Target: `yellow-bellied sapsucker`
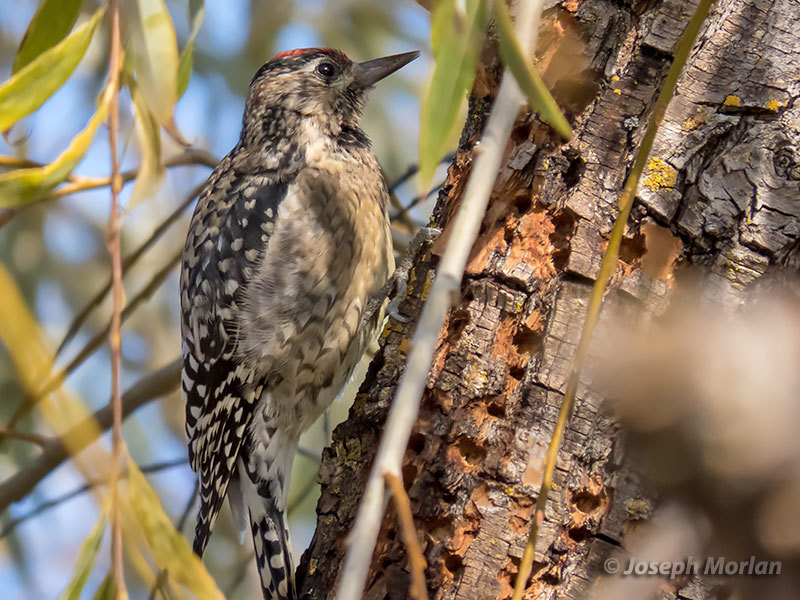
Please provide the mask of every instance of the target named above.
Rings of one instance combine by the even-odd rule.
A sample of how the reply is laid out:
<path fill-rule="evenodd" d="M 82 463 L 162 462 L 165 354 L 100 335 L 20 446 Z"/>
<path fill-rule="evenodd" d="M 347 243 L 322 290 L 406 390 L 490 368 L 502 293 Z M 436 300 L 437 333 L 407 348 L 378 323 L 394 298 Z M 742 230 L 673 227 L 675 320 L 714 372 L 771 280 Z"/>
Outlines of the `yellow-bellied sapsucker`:
<path fill-rule="evenodd" d="M 338 50 L 311 48 L 279 53 L 258 71 L 251 82 L 239 142 L 211 174 L 199 198 L 183 252 L 180 278 L 183 350 L 182 390 L 186 401 L 186 426 L 191 464 L 200 479 L 200 505 L 193 548 L 201 557 L 226 494 L 243 532 L 249 519 L 264 597 L 269 600 L 295 599 L 296 595 L 285 511 L 291 466 L 299 438 L 340 392 L 382 321 L 382 310 L 370 311 L 368 306 L 393 272 L 394 262 L 387 210 L 387 188 L 367 137 L 358 125 L 369 87 L 417 57 L 417 51 L 355 64 Z"/>

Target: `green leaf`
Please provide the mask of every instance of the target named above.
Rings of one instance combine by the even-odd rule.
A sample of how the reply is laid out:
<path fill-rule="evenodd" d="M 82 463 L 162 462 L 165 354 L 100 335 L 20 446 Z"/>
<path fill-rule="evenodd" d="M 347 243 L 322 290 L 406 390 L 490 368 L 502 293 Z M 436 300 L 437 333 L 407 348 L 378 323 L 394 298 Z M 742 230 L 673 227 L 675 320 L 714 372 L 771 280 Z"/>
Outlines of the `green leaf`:
<path fill-rule="evenodd" d="M 116 596 L 116 587 L 115 582 L 111 573 L 109 573 L 104 579 L 96 591 L 93 600 L 115 600 Z"/>
<path fill-rule="evenodd" d="M 60 600 L 78 600 L 80 596 L 93 567 L 95 559 L 101 543 L 106 521 L 106 513 L 102 512 L 97 522 L 89 535 L 83 543 L 77 561 L 72 579 L 64 593 L 60 596 Z"/>
<path fill-rule="evenodd" d="M 134 13 L 131 20 L 133 27 L 131 34 L 132 48 L 132 60 L 139 85 L 151 111 L 162 125 L 168 123 L 172 117 L 174 104 L 177 100 L 178 80 L 178 59 L 177 40 L 172 20 L 163 0 L 136 0 Z"/>
<path fill-rule="evenodd" d="M 17 206 L 23 205 L 44 195 L 64 181 L 84 157 L 99 126 L 106 121 L 113 89 L 109 85 L 101 92 L 99 106 L 86 127 L 73 138 L 69 145 L 53 162 L 40 167 L 17 169 L 0 174 L 0 207 Z"/>
<path fill-rule="evenodd" d="M 563 114 L 538 73 L 531 66 L 516 36 L 509 11 L 504 1 L 498 1 L 494 3 L 500 54 L 504 64 L 512 73 L 520 88 L 527 97 L 531 108 L 538 113 L 542 120 L 552 126 L 563 138 L 568 140 L 572 135 L 572 130 Z"/>
<path fill-rule="evenodd" d="M 70 76 L 81 60 L 92 38 L 98 23 L 104 12 L 105 8 L 100 8 L 91 19 L 79 27 L 70 35 L 55 46 L 43 52 L 35 59 L 17 72 L 0 86 L 0 130 L 6 130 L 20 119 L 38 109 Z"/>
<path fill-rule="evenodd" d="M 219 600 L 224 597 L 205 568 L 203 563 L 192 550 L 184 536 L 177 531 L 165 513 L 157 495 L 150 486 L 134 461 L 130 458 L 128 462 L 129 482 L 129 499 L 137 523 L 146 540 L 156 564 L 162 569 L 168 570 L 170 579 L 183 585 L 201 600 Z"/>
<path fill-rule="evenodd" d="M 30 22 L 21 42 L 12 66 L 12 75 L 18 71 L 44 52 L 62 40 L 72 28 L 79 14 L 82 0 L 44 0 Z"/>
<path fill-rule="evenodd" d="M 205 8 L 203 0 L 189 0 L 189 18 L 192 28 L 188 39 L 183 49 L 180 54 L 178 67 L 177 84 L 177 97 L 181 98 L 188 86 L 193 66 L 193 57 L 194 41 L 200 29 L 205 15 Z"/>
<path fill-rule="evenodd" d="M 160 128 L 157 118 L 150 110 L 140 88 L 131 76 L 128 76 L 128 84 L 136 115 L 136 132 L 139 145 L 141 160 L 132 194 L 127 207 L 128 212 L 132 210 L 144 199 L 151 196 L 157 192 L 163 182 L 166 172 L 162 159 L 162 150 Z"/>
<path fill-rule="evenodd" d="M 454 130 L 460 108 L 474 80 L 476 64 L 484 38 L 488 14 L 487 0 L 468 0 L 464 3 L 453 0 L 440 0 L 434 4 L 432 19 L 432 44 L 435 61 L 435 68 L 429 89 L 421 109 L 419 160 L 421 179 L 428 184 L 447 149 L 447 144 Z M 466 14 L 457 8 L 466 4 Z"/>

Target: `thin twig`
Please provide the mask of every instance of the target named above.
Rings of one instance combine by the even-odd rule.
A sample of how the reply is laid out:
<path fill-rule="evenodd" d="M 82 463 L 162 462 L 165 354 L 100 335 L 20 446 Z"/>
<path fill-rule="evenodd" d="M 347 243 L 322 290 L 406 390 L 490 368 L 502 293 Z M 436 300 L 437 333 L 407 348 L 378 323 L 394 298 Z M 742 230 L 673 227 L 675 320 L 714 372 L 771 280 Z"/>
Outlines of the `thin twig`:
<path fill-rule="evenodd" d="M 0 436 L 29 442 L 41 447 L 45 447 L 50 440 L 48 437 L 33 433 L 21 432 L 16 430 L 5 428 L 0 428 Z"/>
<path fill-rule="evenodd" d="M 109 83 L 112 93 L 109 110 L 109 141 L 111 165 L 110 185 L 111 204 L 108 228 L 108 248 L 111 259 L 112 283 L 112 313 L 109 337 L 111 360 L 111 401 L 113 417 L 112 424 L 112 445 L 110 479 L 111 505 L 111 546 L 112 564 L 117 600 L 125 600 L 127 596 L 124 579 L 122 533 L 122 515 L 120 510 L 118 484 L 121 465 L 122 443 L 121 339 L 121 317 L 124 301 L 122 281 L 120 207 L 118 196 L 123 185 L 119 177 L 119 166 L 117 154 L 117 144 L 119 121 L 119 76 L 121 53 L 119 6 L 117 0 L 109 0 L 110 25 L 110 62 Z"/>
<path fill-rule="evenodd" d="M 442 183 L 434 187 L 426 193 L 417 195 L 406 205 L 401 207 L 398 213 L 390 217 L 390 221 L 399 220 L 405 222 L 405 219 L 410 218 L 408 215 L 409 211 L 422 201 L 426 200 L 438 192 L 443 188 L 444 184 Z"/>
<path fill-rule="evenodd" d="M 183 202 L 155 228 L 149 237 L 141 243 L 138 248 L 122 260 L 123 277 L 128 271 L 161 236 L 173 225 L 193 201 L 203 188 L 202 184 L 195 187 L 186 197 Z M 71 340 L 94 309 L 98 307 L 104 300 L 111 288 L 112 282 L 110 276 L 105 285 L 84 307 L 74 318 L 58 347 L 53 358 L 57 358 L 63 349 Z"/>
<path fill-rule="evenodd" d="M 421 549 L 414 524 L 410 500 L 400 479 L 391 473 L 386 473 L 384 478 L 393 495 L 404 542 L 406 546 L 407 555 L 412 577 L 411 596 L 417 600 L 428 600 L 427 591 L 424 572 L 427 564 Z"/>
<path fill-rule="evenodd" d="M 112 421 L 112 409 L 110 403 L 67 431 L 60 439 L 54 437 L 36 459 L 0 484 L 0 513 L 4 512 L 9 505 L 22 499 L 45 477 L 70 456 L 69 449 L 76 453 L 95 441 L 101 432 L 111 427 Z M 144 404 L 169 393 L 177 389 L 180 379 L 181 359 L 176 357 L 172 362 L 155 372 L 143 377 L 122 396 L 122 408 L 123 416 L 127 416 Z"/>
<path fill-rule="evenodd" d="M 482 222 L 511 130 L 524 98 L 515 80 L 506 69 L 498 95 L 483 134 L 478 153 L 449 236 L 450 241 L 440 261 L 437 274 L 417 325 L 406 367 L 388 416 L 381 441 L 349 540 L 349 546 L 337 595 L 338 600 L 356 600 L 360 598 L 377 538 L 386 501 L 384 490 L 384 477 L 388 472 L 398 476 L 413 424 L 416 418 L 439 332 L 443 324 L 454 294 L 458 292 L 466 263 Z M 537 31 L 543 0 L 520 3 L 516 29 L 522 47 L 528 48 Z"/>
<path fill-rule="evenodd" d="M 74 193 L 110 186 L 111 177 L 93 177 L 72 175 L 68 178 L 69 182 L 37 200 L 18 207 L 10 207 L 0 210 L 0 228 L 7 224 L 14 216 L 26 208 Z M 203 150 L 191 149 L 169 158 L 164 161 L 163 166 L 167 168 L 198 165 L 214 168 L 219 161 L 209 153 Z M 0 160 L 0 165 L 13 164 L 20 167 L 31 166 L 35 167 L 42 166 L 42 163 L 1 155 Z M 119 176 L 123 184 L 135 180 L 138 173 L 138 168 L 122 171 Z"/>
<path fill-rule="evenodd" d="M 544 520 L 546 505 L 552 485 L 558 454 L 567 424 L 574 405 L 582 369 L 588 355 L 593 332 L 597 323 L 607 285 L 616 270 L 621 242 L 632 206 L 639 180 L 653 145 L 656 133 L 672 97 L 679 76 L 685 64 L 698 32 L 708 13 L 713 0 L 702 0 L 679 41 L 674 58 L 656 101 L 654 110 L 619 201 L 619 213 L 613 227 L 593 289 L 579 341 L 568 376 L 564 397 L 552 437 L 547 452 L 542 482 L 536 504 L 527 543 L 521 560 L 512 600 L 521 600 L 531 573 L 539 528 Z"/>
<path fill-rule="evenodd" d="M 18 526 L 32 518 L 36 517 L 47 511 L 86 493 L 99 486 L 107 484 L 107 480 L 93 480 L 82 485 L 68 492 L 42 503 L 30 511 L 20 516 L 9 521 L 0 532 L 0 539 L 12 533 Z M 153 473 L 157 472 L 178 466 L 188 464 L 188 458 L 181 458 L 142 466 L 140 469 L 143 473 Z M 121 476 L 128 476 L 124 472 Z"/>
<path fill-rule="evenodd" d="M 307 448 L 301 446 L 298 449 L 298 454 L 318 464 L 321 462 L 321 455 L 320 453 Z"/>

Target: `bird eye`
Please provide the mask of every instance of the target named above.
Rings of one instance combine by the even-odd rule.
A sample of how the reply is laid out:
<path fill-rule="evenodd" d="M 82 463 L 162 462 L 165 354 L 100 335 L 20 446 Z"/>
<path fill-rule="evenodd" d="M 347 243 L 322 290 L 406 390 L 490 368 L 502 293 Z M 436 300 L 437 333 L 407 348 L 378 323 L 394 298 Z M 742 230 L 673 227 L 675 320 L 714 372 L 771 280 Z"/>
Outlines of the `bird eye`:
<path fill-rule="evenodd" d="M 317 72 L 324 77 L 328 79 L 332 78 L 336 73 L 336 67 L 332 64 L 328 62 L 321 62 L 317 67 Z"/>

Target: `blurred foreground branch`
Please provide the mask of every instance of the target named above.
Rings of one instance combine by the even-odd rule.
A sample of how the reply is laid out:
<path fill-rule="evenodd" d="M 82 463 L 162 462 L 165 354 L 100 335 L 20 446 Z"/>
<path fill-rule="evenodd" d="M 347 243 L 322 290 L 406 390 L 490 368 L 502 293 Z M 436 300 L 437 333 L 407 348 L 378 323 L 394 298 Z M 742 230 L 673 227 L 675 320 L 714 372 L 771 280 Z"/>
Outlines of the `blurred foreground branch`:
<path fill-rule="evenodd" d="M 0 532 L 0 540 L 11 533 L 21 524 L 47 511 L 86 493 L 96 487 L 108 483 L 105 479 L 96 480 L 90 481 L 74 489 L 42 503 L 26 513 L 9 521 Z M 145 474 L 155 473 L 179 466 L 188 464 L 188 457 L 176 459 L 145 465 L 139 467 L 140 471 Z M 123 473 L 123 477 L 127 476 L 127 473 Z"/>
<path fill-rule="evenodd" d="M 28 207 L 71 194 L 83 191 L 91 190 L 109 186 L 111 182 L 111 176 L 99 177 L 90 177 L 73 175 L 68 179 L 68 183 L 37 200 L 18 207 L 11 207 L 0 210 L 0 228 L 7 224 L 13 217 Z M 163 163 L 165 168 L 196 165 L 214 168 L 219 160 L 205 150 L 187 150 L 175 156 L 167 159 Z M 42 167 L 42 163 L 4 155 L 0 155 L 0 166 L 12 166 L 20 168 Z M 123 184 L 135 180 L 139 171 L 139 167 L 120 172 L 119 177 Z"/>
<path fill-rule="evenodd" d="M 112 426 L 112 409 L 110 404 L 98 410 L 89 417 L 71 429 L 62 438 L 49 440 L 42 453 L 30 464 L 0 484 L 0 512 L 4 511 L 13 503 L 22 499 L 43 479 L 69 457 L 68 447 L 83 449 L 95 440 L 96 424 L 102 432 Z M 124 418 L 143 405 L 177 389 L 180 376 L 181 360 L 177 358 L 157 371 L 142 378 L 122 395 L 122 414 Z"/>

